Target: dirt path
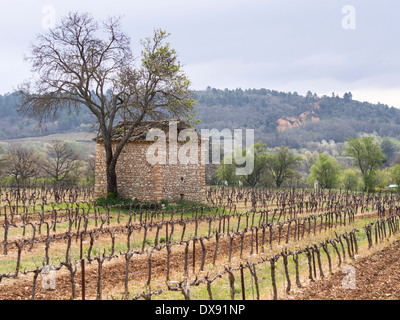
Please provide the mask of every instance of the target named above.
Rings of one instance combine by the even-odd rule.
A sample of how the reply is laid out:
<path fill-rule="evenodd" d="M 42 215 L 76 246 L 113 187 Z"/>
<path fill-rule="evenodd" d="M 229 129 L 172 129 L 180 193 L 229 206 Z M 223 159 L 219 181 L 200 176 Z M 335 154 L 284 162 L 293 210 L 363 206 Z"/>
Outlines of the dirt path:
<path fill-rule="evenodd" d="M 354 262 L 355 278 L 354 289 L 349 288 L 347 289 L 343 288 L 342 281 L 348 274 L 338 271 L 325 280 L 319 280 L 311 284 L 305 288 L 296 292 L 290 299 L 301 300 L 396 300 L 400 299 L 400 240 L 396 240 L 391 244 L 376 252 L 369 256 L 360 258 Z"/>

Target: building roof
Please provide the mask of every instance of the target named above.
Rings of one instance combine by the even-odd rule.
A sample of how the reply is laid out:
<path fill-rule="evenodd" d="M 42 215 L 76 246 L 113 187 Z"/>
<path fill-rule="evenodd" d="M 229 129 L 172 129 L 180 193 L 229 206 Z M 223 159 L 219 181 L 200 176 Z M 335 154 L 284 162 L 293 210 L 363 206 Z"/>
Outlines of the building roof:
<path fill-rule="evenodd" d="M 177 134 L 179 135 L 180 132 L 185 129 L 196 131 L 194 128 L 192 128 L 182 120 L 154 120 L 150 121 L 142 121 L 139 126 L 136 127 L 132 135 L 128 140 L 129 142 L 142 141 L 147 141 L 146 138 L 147 133 L 152 129 L 161 129 L 166 135 L 166 137 L 168 140 L 170 123 L 172 125 L 175 121 L 177 128 Z M 111 141 L 117 142 L 122 140 L 124 136 L 124 129 L 130 126 L 134 121 L 129 121 L 123 122 L 121 121 L 112 129 L 111 134 Z M 98 142 L 102 142 L 103 140 L 101 133 L 97 137 L 92 140 Z M 202 137 L 197 133 L 199 139 Z"/>

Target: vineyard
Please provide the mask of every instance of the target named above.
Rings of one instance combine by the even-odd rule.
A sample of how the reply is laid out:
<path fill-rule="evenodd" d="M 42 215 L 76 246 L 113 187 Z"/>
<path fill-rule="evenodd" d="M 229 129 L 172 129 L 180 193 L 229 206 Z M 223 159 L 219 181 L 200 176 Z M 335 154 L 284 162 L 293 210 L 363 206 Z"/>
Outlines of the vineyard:
<path fill-rule="evenodd" d="M 373 194 L 292 189 L 278 190 L 235 188 L 207 188 L 205 203 L 180 209 L 161 206 L 145 206 L 139 203 L 98 206 L 94 200 L 93 190 L 89 188 L 23 187 L 8 187 L 0 188 L 0 299 L 44 299 L 54 300 L 77 299 L 142 299 L 231 300 L 284 299 L 293 295 L 296 291 L 320 280 L 353 263 L 357 256 L 364 255 L 398 239 L 400 216 L 400 198 L 397 194 L 377 193 Z"/>

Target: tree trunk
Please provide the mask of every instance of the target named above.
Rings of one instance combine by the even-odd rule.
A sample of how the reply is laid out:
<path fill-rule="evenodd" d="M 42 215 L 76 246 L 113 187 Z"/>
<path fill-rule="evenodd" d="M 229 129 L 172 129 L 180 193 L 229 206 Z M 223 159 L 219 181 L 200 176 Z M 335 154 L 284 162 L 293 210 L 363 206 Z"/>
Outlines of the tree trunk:
<path fill-rule="evenodd" d="M 107 194 L 113 194 L 115 197 L 117 194 L 117 185 L 116 168 L 117 158 L 113 151 L 112 146 L 110 133 L 104 128 L 103 127 L 102 133 L 105 152 L 106 163 L 106 168 L 107 190 Z"/>
<path fill-rule="evenodd" d="M 107 168 L 106 172 L 107 176 L 107 194 L 112 194 L 116 197 L 118 193 L 117 184 L 116 167 L 116 163 L 117 162 L 113 161 L 109 164 L 107 162 Z"/>

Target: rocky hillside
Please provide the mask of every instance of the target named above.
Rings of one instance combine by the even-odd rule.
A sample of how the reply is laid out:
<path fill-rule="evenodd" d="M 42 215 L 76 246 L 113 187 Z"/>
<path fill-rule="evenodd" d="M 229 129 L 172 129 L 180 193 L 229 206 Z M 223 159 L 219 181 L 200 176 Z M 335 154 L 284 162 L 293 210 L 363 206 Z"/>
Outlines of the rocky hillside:
<path fill-rule="evenodd" d="M 336 142 L 343 142 L 350 136 L 355 136 L 360 133 L 375 133 L 382 137 L 392 137 L 400 140 L 400 110 L 386 105 L 363 102 L 353 100 L 351 93 L 347 93 L 342 97 L 335 95 L 321 97 L 308 91 L 306 97 L 293 92 L 281 92 L 265 89 L 251 89 L 221 90 L 208 87 L 206 90 L 196 92 L 198 118 L 202 122 L 196 128 L 219 129 L 254 129 L 255 139 L 263 141 L 270 147 L 285 145 L 293 148 L 304 147 L 311 141 L 319 142 L 332 140 Z M 95 118 L 84 108 L 79 114 L 64 112 L 55 121 L 48 123 L 46 132 L 42 133 L 36 130 L 37 124 L 35 120 L 26 118 L 17 113 L 18 98 L 16 93 L 0 96 L 0 140 L 32 137 L 42 134 L 54 134 L 72 132 L 87 132 Z"/>
<path fill-rule="evenodd" d="M 245 90 L 240 89 L 232 90 L 222 90 L 207 88 L 207 90 L 197 92 L 198 106 L 198 118 L 202 120 L 197 128 L 215 128 L 220 130 L 224 128 L 235 129 L 254 129 L 256 139 L 267 143 L 269 147 L 284 145 L 295 148 L 305 146 L 307 142 L 313 141 L 332 140 L 336 142 L 343 142 L 350 136 L 356 136 L 360 133 L 375 133 L 382 137 L 400 138 L 400 110 L 386 105 L 363 102 L 353 100 L 351 93 L 346 93 L 342 98 L 336 95 L 320 97 L 310 92 L 305 96 L 295 93 L 287 93 L 264 89 L 257 90 L 253 89 Z"/>

